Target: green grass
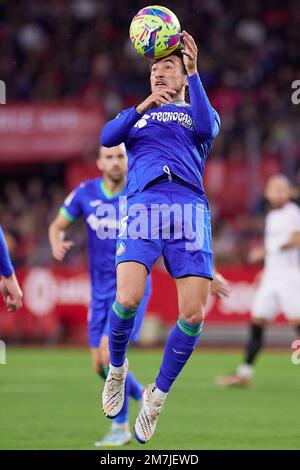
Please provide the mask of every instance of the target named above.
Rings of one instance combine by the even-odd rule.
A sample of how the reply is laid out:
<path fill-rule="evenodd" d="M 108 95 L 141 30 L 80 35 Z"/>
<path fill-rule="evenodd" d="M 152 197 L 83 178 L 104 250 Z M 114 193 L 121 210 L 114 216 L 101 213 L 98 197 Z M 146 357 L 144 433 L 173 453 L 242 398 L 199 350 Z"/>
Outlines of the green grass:
<path fill-rule="evenodd" d="M 135 440 L 125 449 L 300 449 L 300 408 L 299 404 L 300 388 L 300 366 L 292 365 L 289 354 L 265 353 L 260 359 L 253 387 L 249 390 L 235 389 L 218 389 L 213 382 L 216 375 L 233 370 L 240 360 L 240 354 L 222 351 L 216 352 L 202 351 L 194 354 L 169 396 L 159 421 L 156 434 L 147 446 L 141 446 Z M 100 394 L 102 387 L 100 380 L 91 370 L 88 351 L 74 350 L 7 349 L 7 365 L 0 365 L 0 449 L 93 449 L 94 440 L 99 440 L 108 429 L 110 424 L 104 417 L 100 408 Z M 160 351 L 130 351 L 129 358 L 132 370 L 145 383 L 153 382 L 162 356 Z M 134 402 L 131 409 L 131 423 L 135 420 L 137 408 Z"/>

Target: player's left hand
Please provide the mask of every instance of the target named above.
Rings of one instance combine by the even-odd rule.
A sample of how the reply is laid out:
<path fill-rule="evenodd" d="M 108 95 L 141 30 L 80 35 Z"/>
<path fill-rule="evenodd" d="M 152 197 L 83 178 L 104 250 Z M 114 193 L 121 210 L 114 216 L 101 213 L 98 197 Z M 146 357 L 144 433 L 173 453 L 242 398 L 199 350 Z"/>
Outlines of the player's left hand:
<path fill-rule="evenodd" d="M 215 273 L 213 281 L 211 282 L 211 286 L 210 288 L 211 294 L 215 295 L 221 298 L 228 297 L 230 293 L 230 289 L 229 282 L 219 273 Z"/>
<path fill-rule="evenodd" d="M 9 278 L 1 277 L 0 287 L 3 298 L 9 312 L 13 312 L 19 309 L 22 305 L 22 300 L 23 294 L 15 274 L 12 274 Z"/>
<path fill-rule="evenodd" d="M 190 35 L 185 31 L 183 31 L 182 34 L 183 41 L 184 45 L 184 49 L 182 51 L 184 64 L 188 74 L 190 76 L 194 75 L 197 71 L 197 63 L 198 49 L 194 40 L 192 36 Z"/>

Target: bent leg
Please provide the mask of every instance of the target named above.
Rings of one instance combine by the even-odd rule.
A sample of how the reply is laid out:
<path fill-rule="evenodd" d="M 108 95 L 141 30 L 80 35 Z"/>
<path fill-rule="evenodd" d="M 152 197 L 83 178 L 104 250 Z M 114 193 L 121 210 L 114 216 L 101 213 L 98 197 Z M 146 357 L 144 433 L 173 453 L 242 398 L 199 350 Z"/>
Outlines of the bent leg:
<path fill-rule="evenodd" d="M 110 313 L 109 345 L 111 366 L 119 368 L 124 364 L 126 352 L 134 325 L 136 312 L 144 293 L 146 283 L 147 273 L 146 267 L 142 264 L 135 262 L 125 262 L 117 265 L 117 296 Z"/>
<path fill-rule="evenodd" d="M 119 415 L 124 403 L 126 378 L 128 370 L 128 362 L 126 358 L 126 351 L 128 347 L 134 324 L 136 312 L 144 292 L 147 274 L 146 266 L 136 262 L 125 262 L 117 266 L 117 298 L 113 304 L 110 312 L 109 323 L 109 339 L 110 365 L 109 372 L 104 387 L 102 398 L 103 410 L 107 417 L 111 419 Z"/>

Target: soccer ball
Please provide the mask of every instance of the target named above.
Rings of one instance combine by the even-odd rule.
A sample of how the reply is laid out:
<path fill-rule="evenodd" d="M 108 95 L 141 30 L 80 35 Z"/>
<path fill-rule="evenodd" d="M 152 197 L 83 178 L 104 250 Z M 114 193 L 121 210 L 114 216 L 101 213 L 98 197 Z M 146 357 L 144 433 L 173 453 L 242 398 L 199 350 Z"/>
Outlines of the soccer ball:
<path fill-rule="evenodd" d="M 162 58 L 172 53 L 179 46 L 181 35 L 181 29 L 180 24 L 175 14 L 170 10 L 164 7 L 155 5 L 141 9 L 133 19 L 130 26 L 130 38 L 137 53 L 142 56 L 157 59 Z"/>

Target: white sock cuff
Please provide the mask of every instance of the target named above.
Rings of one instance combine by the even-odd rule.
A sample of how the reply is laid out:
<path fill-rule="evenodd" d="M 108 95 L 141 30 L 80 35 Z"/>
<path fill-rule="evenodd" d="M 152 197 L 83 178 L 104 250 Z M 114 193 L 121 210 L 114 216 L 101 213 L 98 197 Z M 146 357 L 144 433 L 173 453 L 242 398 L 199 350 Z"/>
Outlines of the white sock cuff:
<path fill-rule="evenodd" d="M 168 393 L 162 392 L 155 384 L 152 389 L 152 393 L 155 399 L 157 399 L 161 401 L 166 399 Z"/>
<path fill-rule="evenodd" d="M 125 360 L 124 363 L 122 366 L 116 367 L 111 364 L 110 364 L 109 368 L 111 371 L 112 372 L 116 374 L 122 374 L 124 372 L 124 368 Z"/>

